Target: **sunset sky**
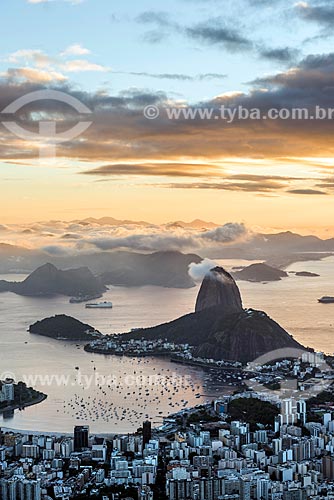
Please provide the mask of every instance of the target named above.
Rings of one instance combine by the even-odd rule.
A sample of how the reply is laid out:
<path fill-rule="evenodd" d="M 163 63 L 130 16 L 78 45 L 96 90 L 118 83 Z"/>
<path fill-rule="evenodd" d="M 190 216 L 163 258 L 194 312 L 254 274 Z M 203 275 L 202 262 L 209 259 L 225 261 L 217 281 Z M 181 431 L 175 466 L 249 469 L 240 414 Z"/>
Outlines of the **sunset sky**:
<path fill-rule="evenodd" d="M 291 0 L 172 0 L 168 3 L 151 0 L 118 2 L 105 0 L 3 0 L 1 7 L 0 111 L 22 96 L 37 90 L 58 90 L 76 98 L 92 111 L 88 119 L 93 124 L 75 139 L 56 145 L 57 158 L 39 158 L 40 143 L 31 139 L 17 137 L 0 123 L 0 172 L 2 183 L 0 202 L 1 224 L 20 223 L 54 219 L 67 220 L 111 216 L 121 219 L 147 220 L 154 223 L 200 218 L 223 224 L 229 222 L 245 223 L 249 227 L 273 230 L 290 229 L 331 237 L 333 230 L 333 178 L 334 120 L 236 120 L 230 124 L 218 119 L 168 119 L 166 107 L 220 110 L 220 106 L 242 106 L 248 109 L 258 108 L 264 114 L 271 108 L 306 108 L 312 113 L 315 107 L 334 108 L 334 56 L 333 48 L 334 6 L 332 0 L 295 1 Z M 66 104 L 49 100 L 27 104 L 10 117 L 2 113 L 0 121 L 15 121 L 28 130 L 38 132 L 38 121 L 56 121 L 58 131 L 66 131 L 78 122 L 78 113 Z M 156 120 L 144 117 L 144 109 L 152 104 L 161 112 Z"/>

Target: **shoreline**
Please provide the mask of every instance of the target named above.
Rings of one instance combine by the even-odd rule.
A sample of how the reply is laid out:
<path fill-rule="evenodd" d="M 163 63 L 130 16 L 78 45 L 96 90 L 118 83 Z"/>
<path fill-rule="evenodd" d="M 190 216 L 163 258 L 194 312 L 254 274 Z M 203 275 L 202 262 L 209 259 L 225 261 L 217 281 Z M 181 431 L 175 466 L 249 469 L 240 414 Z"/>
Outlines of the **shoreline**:
<path fill-rule="evenodd" d="M 84 347 L 84 351 L 90 353 L 111 356 L 123 357 L 124 356 L 130 358 L 135 358 L 158 357 L 165 357 L 169 358 L 171 353 L 169 351 L 159 352 L 152 352 L 134 353 L 127 351 L 118 352 L 114 350 L 107 350 L 99 348 L 90 347 L 90 344 L 86 344 Z"/>
<path fill-rule="evenodd" d="M 60 438 L 63 437 L 73 437 L 73 432 L 69 432 L 63 431 L 65 432 L 51 431 L 40 431 L 23 429 L 1 426 L 2 433 L 16 433 L 24 435 L 26 434 L 30 435 L 39 436 L 47 436 Z M 123 433 L 92 433 L 92 436 L 103 437 L 109 437 L 127 435 L 128 431 Z"/>
<path fill-rule="evenodd" d="M 13 411 L 18 410 L 22 410 L 31 406 L 37 405 L 45 401 L 48 397 L 48 395 L 44 394 L 39 394 L 38 396 L 31 401 L 20 405 L 19 404 L 15 404 L 9 405 L 4 408 L 0 408 L 0 415 L 3 415 L 4 413 Z"/>

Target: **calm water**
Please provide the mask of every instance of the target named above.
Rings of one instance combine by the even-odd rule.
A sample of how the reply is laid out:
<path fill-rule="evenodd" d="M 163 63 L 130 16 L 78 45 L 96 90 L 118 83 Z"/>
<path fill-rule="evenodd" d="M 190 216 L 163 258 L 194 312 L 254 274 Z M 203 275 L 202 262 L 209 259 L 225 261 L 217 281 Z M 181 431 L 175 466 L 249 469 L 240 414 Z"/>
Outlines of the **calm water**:
<path fill-rule="evenodd" d="M 69 304 L 67 297 L 47 299 L 21 297 L 8 293 L 0 294 L 0 329 L 1 341 L 0 364 L 0 378 L 7 374 L 13 374 L 17 380 L 30 376 L 39 376 L 30 384 L 48 394 L 48 399 L 39 405 L 15 413 L 13 419 L 0 419 L 0 424 L 19 429 L 70 432 L 75 424 L 89 423 L 93 432 L 129 432 L 137 428 L 145 417 L 161 423 L 161 416 L 175 411 L 185 406 L 191 406 L 226 392 L 228 388 L 214 386 L 208 374 L 201 371 L 173 364 L 167 360 L 157 359 L 142 360 L 87 354 L 80 345 L 52 340 L 27 333 L 28 326 L 35 321 L 55 314 L 66 313 L 94 326 L 104 333 L 128 331 L 132 328 L 153 325 L 168 321 L 193 310 L 198 288 L 179 290 L 150 287 L 128 289 L 117 287 L 106 293 L 104 297 L 113 301 L 115 307 L 111 310 L 88 310 L 81 304 Z M 267 284 L 239 282 L 245 306 L 263 309 L 303 344 L 330 353 L 334 352 L 334 305 L 319 305 L 316 299 L 324 295 L 334 295 L 334 257 L 323 261 L 295 263 L 287 271 L 308 271 L 320 274 L 318 278 L 291 276 L 281 281 Z M 221 261 L 228 268 L 242 263 L 238 261 Z M 11 276 L 6 278 L 18 280 L 23 277 Z"/>

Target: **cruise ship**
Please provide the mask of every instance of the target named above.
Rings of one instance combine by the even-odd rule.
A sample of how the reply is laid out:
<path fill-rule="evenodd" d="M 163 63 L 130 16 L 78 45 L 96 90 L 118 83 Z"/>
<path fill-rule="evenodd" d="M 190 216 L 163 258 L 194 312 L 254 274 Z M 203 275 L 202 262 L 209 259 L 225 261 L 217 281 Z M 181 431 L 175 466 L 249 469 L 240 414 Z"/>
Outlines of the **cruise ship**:
<path fill-rule="evenodd" d="M 325 296 L 323 297 L 319 299 L 318 298 L 318 302 L 327 304 L 328 303 L 334 303 L 334 297 L 330 296 Z"/>
<path fill-rule="evenodd" d="M 87 308 L 95 309 L 93 308 L 109 309 L 113 307 L 113 306 L 112 302 L 104 301 L 105 302 L 93 303 L 88 303 L 84 306 Z"/>

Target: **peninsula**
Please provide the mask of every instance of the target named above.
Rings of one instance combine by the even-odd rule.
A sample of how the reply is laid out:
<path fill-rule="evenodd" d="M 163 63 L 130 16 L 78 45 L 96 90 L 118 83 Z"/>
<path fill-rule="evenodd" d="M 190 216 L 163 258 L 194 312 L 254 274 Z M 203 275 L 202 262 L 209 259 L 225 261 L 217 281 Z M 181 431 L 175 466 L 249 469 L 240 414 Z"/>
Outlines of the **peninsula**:
<path fill-rule="evenodd" d="M 1 388 L 2 390 L 1 394 L 5 394 L 4 388 L 7 388 L 8 395 L 1 398 L 0 405 L 0 414 L 5 414 L 9 412 L 13 412 L 17 409 L 23 409 L 26 407 L 35 405 L 40 403 L 44 401 L 47 397 L 47 395 L 30 387 L 28 387 L 25 383 L 21 381 L 16 384 L 11 380 L 0 381 Z M 11 389 L 8 392 L 8 386 Z"/>

